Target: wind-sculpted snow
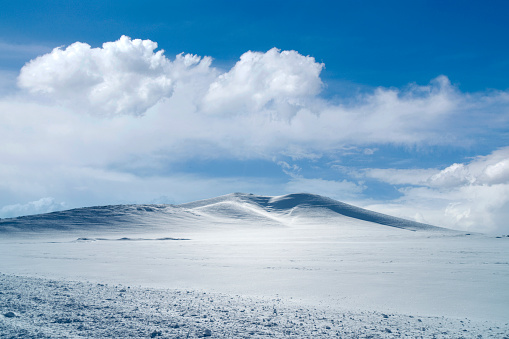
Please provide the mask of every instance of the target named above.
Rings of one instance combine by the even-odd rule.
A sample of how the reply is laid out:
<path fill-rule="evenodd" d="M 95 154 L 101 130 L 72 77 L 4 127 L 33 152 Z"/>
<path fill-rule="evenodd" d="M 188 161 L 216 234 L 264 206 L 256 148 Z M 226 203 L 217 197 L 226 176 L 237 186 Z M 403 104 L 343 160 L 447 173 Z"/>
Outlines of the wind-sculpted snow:
<path fill-rule="evenodd" d="M 487 321 L 477 322 L 464 319 L 419 316 L 377 312 L 332 311 L 323 307 L 309 307 L 275 298 L 258 298 L 190 290 L 151 289 L 128 286 L 28 278 L 0 274 L 0 336 L 7 338 L 54 338 L 75 337 L 98 338 L 310 338 L 482 338 L 507 338 L 509 331 Z"/>
<path fill-rule="evenodd" d="M 197 220 L 200 216 L 192 212 L 170 205 L 114 205 L 112 206 L 102 206 L 74 209 L 65 211 L 0 220 L 0 234 L 13 232 L 32 233 L 65 232 L 88 231 L 92 234 L 111 233 L 126 231 L 131 232 L 152 232 L 170 225 L 177 228 L 183 224 L 188 225 Z"/>
<path fill-rule="evenodd" d="M 293 194 L 277 197 L 258 196 L 250 194 L 235 193 L 211 199 L 178 205 L 124 205 L 89 207 L 51 213 L 0 220 L 0 233 L 21 232 L 88 231 L 94 234 L 105 232 L 121 232 L 125 231 L 139 233 L 173 231 L 195 229 L 204 227 L 208 229 L 221 228 L 231 225 L 235 228 L 252 226 L 259 227 L 288 227 L 298 219 L 310 218 L 319 224 L 321 219 L 328 218 L 327 222 L 334 222 L 341 226 L 342 220 L 331 221 L 330 217 L 347 217 L 356 220 L 414 231 L 447 231 L 443 229 L 370 211 L 317 195 L 307 194 Z"/>
<path fill-rule="evenodd" d="M 228 218 L 238 223 L 239 221 L 254 222 L 260 225 L 269 225 L 276 226 L 283 223 L 274 216 L 267 212 L 248 202 L 245 202 L 233 200 L 224 200 L 226 201 L 215 202 L 207 205 L 194 207 L 193 210 L 202 212 L 209 216 L 216 217 L 221 217 L 226 223 Z"/>
<path fill-rule="evenodd" d="M 291 194 L 286 196 L 276 197 L 269 199 L 266 205 L 270 209 L 283 211 L 296 208 L 305 209 L 322 209 L 352 218 L 366 221 L 378 224 L 415 231 L 422 230 L 426 230 L 430 231 L 435 230 L 445 231 L 445 229 L 425 224 L 399 218 L 360 208 L 325 197 L 317 195 L 305 194 Z"/>
<path fill-rule="evenodd" d="M 251 194 L 234 193 L 229 195 L 219 197 L 180 205 L 182 207 L 193 209 L 209 209 L 214 206 L 229 204 L 230 205 L 236 205 L 238 209 L 254 211 L 262 215 L 268 215 L 278 220 L 294 216 L 318 218 L 338 215 L 382 225 L 414 231 L 424 230 L 429 231 L 450 231 L 446 229 L 391 216 L 367 210 L 344 203 L 322 196 L 304 193 L 287 195 L 275 197 L 259 196 Z M 228 212 L 224 215 L 229 215 Z"/>

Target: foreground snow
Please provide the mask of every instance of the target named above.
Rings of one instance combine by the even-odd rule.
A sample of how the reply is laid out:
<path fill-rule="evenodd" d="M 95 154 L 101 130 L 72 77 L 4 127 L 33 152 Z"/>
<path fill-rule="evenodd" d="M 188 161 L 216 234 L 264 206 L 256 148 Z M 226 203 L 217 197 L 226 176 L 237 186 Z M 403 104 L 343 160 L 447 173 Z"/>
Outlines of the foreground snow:
<path fill-rule="evenodd" d="M 226 196 L 177 206 L 165 205 L 143 205 L 95 207 L 0 221 L 0 336 L 39 337 L 194 337 L 208 335 L 219 337 L 293 336 L 298 337 L 435 337 L 509 337 L 509 239 L 462 233 L 382 215 L 318 196 L 302 194 L 274 197 L 233 194 Z"/>
<path fill-rule="evenodd" d="M 35 338 L 87 337 L 92 338 L 114 337 L 189 338 L 203 337 L 226 338 L 251 338 L 264 337 L 287 338 L 326 338 L 330 337 L 353 338 L 455 338 L 509 337 L 509 330 L 486 321 L 474 322 L 467 319 L 456 319 L 440 317 L 427 317 L 376 312 L 359 312 L 331 310 L 325 307 L 312 307 L 280 298 L 257 298 L 234 295 L 185 290 L 151 289 L 127 286 L 112 286 L 83 282 L 61 281 L 0 275 L 0 333 L 2 337 Z"/>

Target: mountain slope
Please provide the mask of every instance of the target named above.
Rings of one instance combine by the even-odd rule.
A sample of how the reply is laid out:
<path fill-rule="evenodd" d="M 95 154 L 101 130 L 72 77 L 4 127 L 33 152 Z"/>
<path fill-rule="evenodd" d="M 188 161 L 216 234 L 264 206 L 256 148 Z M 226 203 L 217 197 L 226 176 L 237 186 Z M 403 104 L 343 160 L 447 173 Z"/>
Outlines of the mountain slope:
<path fill-rule="evenodd" d="M 142 232 L 163 225 L 172 225 L 189 224 L 199 219 L 200 216 L 171 205 L 111 205 L 109 206 L 100 206 L 80 208 L 63 211 L 0 220 L 0 233 L 19 232 L 40 232 L 63 231 L 77 231 L 84 230 L 104 232 L 111 231 L 136 230 Z"/>
<path fill-rule="evenodd" d="M 220 226 L 229 225 L 233 227 L 248 225 L 259 227 L 289 227 L 296 218 L 312 220 L 318 223 L 330 223 L 333 217 L 332 223 L 342 223 L 337 217 L 346 217 L 355 220 L 413 231 L 447 231 L 449 230 L 367 210 L 318 195 L 300 193 L 274 197 L 237 193 L 179 205 L 124 205 L 92 207 L 0 220 L 0 233 L 18 232 L 61 231 L 77 231 L 81 230 L 96 231 L 132 231 L 141 232 L 204 228 L 211 229 Z"/>
<path fill-rule="evenodd" d="M 252 211 L 256 209 L 258 213 L 262 213 L 268 214 L 274 217 L 283 218 L 286 216 L 312 216 L 310 217 L 340 215 L 351 218 L 382 225 L 414 231 L 424 230 L 431 231 L 449 231 L 448 229 L 408 220 L 368 210 L 334 200 L 323 196 L 305 193 L 292 194 L 273 197 L 239 193 L 234 193 L 229 195 L 178 205 L 187 209 L 205 209 L 223 204 L 237 204 L 237 206 L 248 206 Z"/>

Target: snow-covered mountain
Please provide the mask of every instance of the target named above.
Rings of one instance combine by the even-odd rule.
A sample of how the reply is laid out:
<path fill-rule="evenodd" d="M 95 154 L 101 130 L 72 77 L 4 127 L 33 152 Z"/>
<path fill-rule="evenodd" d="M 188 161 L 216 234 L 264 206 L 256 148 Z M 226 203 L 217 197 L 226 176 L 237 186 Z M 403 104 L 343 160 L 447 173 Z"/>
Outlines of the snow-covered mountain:
<path fill-rule="evenodd" d="M 118 205 L 81 208 L 64 211 L 0 220 L 0 233 L 67 231 L 82 231 L 87 230 L 95 233 L 108 232 L 157 232 L 187 230 L 202 228 L 212 230 L 216 227 L 238 226 L 265 227 L 288 227 L 306 222 L 319 224 L 325 222 L 330 225 L 343 226 L 359 220 L 364 226 L 370 223 L 376 226 L 382 225 L 412 231 L 435 231 L 448 232 L 446 229 L 399 218 L 367 210 L 318 195 L 301 193 L 273 197 L 239 193 L 232 193 L 224 196 L 177 205 Z"/>
<path fill-rule="evenodd" d="M 235 193 L 218 197 L 180 205 L 178 207 L 207 211 L 212 214 L 219 214 L 223 216 L 246 218 L 257 214 L 264 217 L 272 217 L 278 220 L 286 218 L 319 218 L 346 217 L 362 221 L 393 227 L 414 231 L 424 230 L 431 231 L 446 231 L 446 229 L 430 225 L 395 217 L 361 208 L 331 199 L 323 196 L 305 193 L 292 194 L 273 197 L 239 193 Z"/>

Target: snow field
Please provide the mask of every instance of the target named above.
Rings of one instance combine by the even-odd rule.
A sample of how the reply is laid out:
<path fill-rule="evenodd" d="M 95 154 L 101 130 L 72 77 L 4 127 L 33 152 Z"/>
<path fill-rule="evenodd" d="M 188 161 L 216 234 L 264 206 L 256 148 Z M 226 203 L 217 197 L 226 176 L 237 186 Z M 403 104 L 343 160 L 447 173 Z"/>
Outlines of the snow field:
<path fill-rule="evenodd" d="M 188 338 L 205 337 L 228 338 L 331 338 L 509 338 L 509 238 L 459 232 L 383 215 L 314 195 L 299 194 L 277 197 L 232 194 L 226 196 L 180 205 L 131 205 L 92 207 L 40 215 L 0 220 L 0 337 L 12 338 L 145 338 Z"/>
<path fill-rule="evenodd" d="M 193 290 L 153 289 L 138 287 L 22 277 L 0 274 L 0 334 L 2 338 L 107 338 L 205 338 L 328 338 L 332 337 L 353 338 L 509 338 L 509 327 L 501 328 L 489 322 L 474 322 L 466 319 L 366 312 L 338 311 L 323 307 L 311 307 L 298 302 L 276 298 L 255 298 Z"/>

